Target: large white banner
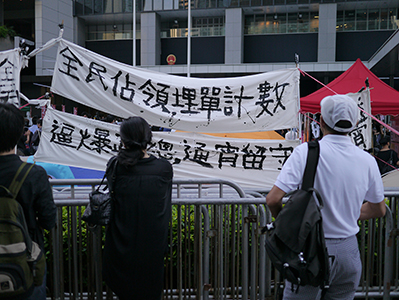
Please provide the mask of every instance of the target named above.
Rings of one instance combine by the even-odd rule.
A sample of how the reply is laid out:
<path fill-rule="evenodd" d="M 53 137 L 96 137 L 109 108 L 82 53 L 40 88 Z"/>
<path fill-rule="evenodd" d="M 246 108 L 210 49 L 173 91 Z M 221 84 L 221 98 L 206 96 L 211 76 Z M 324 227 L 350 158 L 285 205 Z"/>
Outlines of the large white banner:
<path fill-rule="evenodd" d="M 349 135 L 351 138 L 353 143 L 359 147 L 364 150 L 368 150 L 372 148 L 372 121 L 370 117 L 362 111 L 368 112 L 367 113 L 371 114 L 370 92 L 369 87 L 363 91 L 359 93 L 352 93 L 346 94 L 356 101 L 357 104 L 360 109 L 360 115 L 359 119 L 358 124 L 355 129 L 350 132 Z"/>
<path fill-rule="evenodd" d="M 20 85 L 20 72 L 23 64 L 23 60 L 18 48 L 14 49 L 0 52 L 0 102 L 6 102 L 11 103 L 19 107 L 20 105 L 20 97 L 19 93 Z"/>
<path fill-rule="evenodd" d="M 215 137 L 203 134 L 180 132 L 153 132 L 153 142 L 148 151 L 158 157 L 164 157 L 173 165 L 175 177 L 180 178 L 204 178 L 208 177 L 232 180 L 244 187 L 248 187 L 260 189 L 270 189 L 273 185 L 276 178 L 282 166 L 293 150 L 300 142 L 298 141 L 247 139 Z M 106 163 L 112 155 L 116 155 L 120 147 L 119 126 L 62 112 L 48 108 L 43 123 L 42 134 L 39 148 L 34 157 L 36 161 L 52 163 L 100 170 L 104 170 Z"/>
<path fill-rule="evenodd" d="M 245 77 L 200 79 L 175 76 L 134 67 L 112 60 L 62 39 L 58 43 L 58 49 L 51 90 L 55 93 L 101 111 L 124 118 L 134 115 L 142 116 L 152 125 L 194 132 L 239 132 L 264 131 L 298 127 L 298 113 L 299 71 L 295 68 L 276 71 Z"/>

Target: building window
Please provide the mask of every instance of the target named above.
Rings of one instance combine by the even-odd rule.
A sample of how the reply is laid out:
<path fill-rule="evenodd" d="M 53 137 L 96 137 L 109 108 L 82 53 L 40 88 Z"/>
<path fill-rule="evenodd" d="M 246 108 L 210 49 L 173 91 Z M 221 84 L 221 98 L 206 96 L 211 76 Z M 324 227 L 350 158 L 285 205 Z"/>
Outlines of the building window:
<path fill-rule="evenodd" d="M 191 36 L 195 37 L 214 36 L 224 36 L 224 17 L 202 17 L 198 18 L 193 18 L 192 27 L 191 32 L 192 32 Z M 172 38 L 179 37 L 187 37 L 188 33 L 187 24 L 186 20 L 182 21 L 177 19 L 173 19 L 175 20 L 161 23 L 161 38 L 165 38 L 172 37 Z"/>
<path fill-rule="evenodd" d="M 132 12 L 132 6 L 133 0 L 73 0 L 74 4 L 74 15 L 83 15 L 100 14 L 123 13 Z M 145 0 L 136 0 L 136 12 L 142 11 L 143 1 Z"/>
<path fill-rule="evenodd" d="M 112 40 L 129 39 L 133 39 L 132 23 L 116 23 L 114 24 L 105 24 L 107 25 L 102 24 L 92 25 L 86 26 L 86 40 L 90 41 L 97 40 Z M 136 38 L 139 39 L 141 38 L 139 27 L 140 29 L 140 24 L 137 24 L 136 29 Z"/>
<path fill-rule="evenodd" d="M 363 9 L 353 10 L 337 11 L 337 18 L 336 31 L 349 31 L 378 30 L 383 30 L 390 29 L 395 30 L 398 28 L 397 13 L 397 8 L 390 9 L 383 8 L 379 9 Z"/>
<path fill-rule="evenodd" d="M 310 32 L 317 32 L 318 30 L 319 19 L 318 18 L 318 12 L 302 12 L 296 13 L 263 14 L 249 15 L 245 16 L 245 34 L 251 35 L 262 34 L 274 34 L 287 33 Z"/>

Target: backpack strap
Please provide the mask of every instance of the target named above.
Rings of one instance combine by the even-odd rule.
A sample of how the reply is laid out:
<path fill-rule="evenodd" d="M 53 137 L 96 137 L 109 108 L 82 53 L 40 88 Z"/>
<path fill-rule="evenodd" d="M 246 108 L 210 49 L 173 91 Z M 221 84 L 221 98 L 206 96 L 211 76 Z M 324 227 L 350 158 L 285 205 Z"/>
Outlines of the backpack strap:
<path fill-rule="evenodd" d="M 6 190 L 14 200 L 14 202 L 27 176 L 31 170 L 34 164 L 30 164 L 23 162 L 18 169 L 10 185 L 8 190 Z M 32 256 L 31 255 L 32 249 L 32 241 L 29 235 L 27 225 L 22 207 L 18 202 L 18 208 L 19 212 L 17 218 L 17 222 L 9 221 L 5 220 L 1 222 L 7 223 L 19 227 L 22 231 L 27 249 L 28 257 Z"/>
<path fill-rule="evenodd" d="M 116 176 L 117 157 L 115 156 L 111 158 L 107 167 L 104 173 L 104 175 L 100 184 L 97 188 L 96 190 L 99 191 L 100 187 L 102 186 L 104 181 L 107 176 L 107 175 L 111 170 L 112 179 L 110 183 L 108 180 L 108 185 L 109 191 L 111 191 L 110 186 L 115 182 Z M 107 186 L 105 186 L 103 190 L 106 190 Z"/>
<path fill-rule="evenodd" d="M 320 150 L 319 144 L 317 140 L 309 142 L 308 143 L 308 153 L 306 165 L 303 177 L 302 184 L 302 188 L 300 189 L 307 191 L 308 189 L 313 187 L 319 158 L 319 154 Z"/>
<path fill-rule="evenodd" d="M 25 162 L 21 164 L 21 165 L 17 171 L 9 187 L 9 190 L 13 196 L 13 198 L 16 198 L 19 192 L 19 191 L 23 184 L 28 174 L 32 168 L 34 164 L 29 164 Z"/>

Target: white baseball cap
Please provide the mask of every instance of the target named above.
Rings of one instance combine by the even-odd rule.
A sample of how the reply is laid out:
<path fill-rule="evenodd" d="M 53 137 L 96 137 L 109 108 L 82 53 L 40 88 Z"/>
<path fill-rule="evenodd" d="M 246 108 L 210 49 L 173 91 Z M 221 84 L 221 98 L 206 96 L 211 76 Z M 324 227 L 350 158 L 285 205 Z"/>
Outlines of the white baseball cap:
<path fill-rule="evenodd" d="M 359 110 L 356 103 L 353 99 L 346 95 L 334 95 L 332 96 L 328 96 L 322 99 L 321 104 L 321 114 L 325 123 L 331 128 L 336 131 L 345 133 L 350 131 L 354 129 L 357 123 L 359 116 Z M 340 121 L 348 121 L 351 125 L 342 127 L 336 124 Z"/>

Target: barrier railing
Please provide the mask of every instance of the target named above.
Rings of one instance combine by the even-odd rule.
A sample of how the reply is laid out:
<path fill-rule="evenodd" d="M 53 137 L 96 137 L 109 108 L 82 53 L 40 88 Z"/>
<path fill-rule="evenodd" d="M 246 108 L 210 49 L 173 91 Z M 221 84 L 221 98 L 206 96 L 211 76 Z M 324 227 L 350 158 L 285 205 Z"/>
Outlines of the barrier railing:
<path fill-rule="evenodd" d="M 264 243 L 265 236 L 259 232 L 272 218 L 265 204 L 264 194 L 244 190 L 233 182 L 217 179 L 205 179 L 187 180 L 175 179 L 173 184 L 172 215 L 169 237 L 169 250 L 165 260 L 165 272 L 164 299 L 272 299 L 276 293 L 276 287 L 283 284 L 274 279 L 279 278 L 265 252 Z M 102 250 L 105 232 L 104 228 L 88 229 L 81 217 L 88 200 L 88 194 L 101 180 L 51 180 L 58 212 L 57 226 L 48 234 L 47 256 L 49 273 L 48 286 L 52 299 L 113 299 L 113 293 L 103 284 L 101 272 Z M 398 293 L 398 256 L 396 235 L 399 230 L 397 216 L 399 191 L 386 193 L 390 209 L 385 218 L 360 222 L 359 243 L 363 265 L 362 279 L 356 297 L 360 298 L 369 296 L 389 299 Z"/>

